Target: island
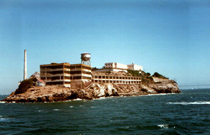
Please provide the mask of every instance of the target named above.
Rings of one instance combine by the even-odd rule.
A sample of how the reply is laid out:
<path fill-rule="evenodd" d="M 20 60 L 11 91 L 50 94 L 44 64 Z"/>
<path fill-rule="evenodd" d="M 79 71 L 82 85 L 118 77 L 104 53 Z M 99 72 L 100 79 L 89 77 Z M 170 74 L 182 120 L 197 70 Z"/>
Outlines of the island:
<path fill-rule="evenodd" d="M 115 62 L 106 63 L 102 68 L 91 67 L 90 53 L 81 53 L 81 64 L 60 63 L 56 63 L 46 64 L 40 65 L 40 72 L 36 72 L 27 79 L 26 58 L 26 49 L 24 52 L 24 80 L 20 82 L 18 88 L 2 101 L 5 102 L 52 102 L 73 100 L 78 98 L 81 99 L 90 100 L 103 97 L 118 96 L 133 96 L 153 94 L 168 93 L 180 93 L 177 82 L 166 77 L 156 72 L 152 75 L 143 71 L 143 67 L 133 63 L 129 65 L 119 63 Z"/>
<path fill-rule="evenodd" d="M 29 79 L 22 81 L 17 90 L 11 93 L 8 97 L 3 100 L 5 102 L 18 102 L 16 103 L 25 102 L 50 102 L 65 101 L 77 99 L 77 98 L 85 100 L 90 100 L 103 97 L 118 96 L 136 96 L 152 94 L 175 93 L 180 93 L 180 91 L 176 82 L 167 78 L 156 72 L 152 75 L 149 73 L 142 72 L 139 76 L 142 80 L 140 84 L 125 84 L 103 83 L 95 83 L 97 82 L 92 83 L 86 87 L 75 89 L 57 85 L 36 86 L 37 80 L 34 76 Z M 123 72 L 118 72 L 116 73 L 113 72 L 109 73 L 102 73 L 108 75 L 114 75 L 119 76 L 119 74 L 122 76 L 136 76 L 136 73 L 134 72 L 127 73 Z M 93 71 L 93 74 L 100 74 L 98 73 L 94 73 Z"/>

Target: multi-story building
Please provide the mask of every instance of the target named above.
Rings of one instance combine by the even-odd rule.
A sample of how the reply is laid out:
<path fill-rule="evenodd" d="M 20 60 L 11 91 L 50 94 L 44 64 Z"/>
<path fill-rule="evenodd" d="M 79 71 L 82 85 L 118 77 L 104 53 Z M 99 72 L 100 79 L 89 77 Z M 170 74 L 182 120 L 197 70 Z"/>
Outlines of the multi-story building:
<path fill-rule="evenodd" d="M 67 87 L 70 87 L 70 64 L 68 63 L 52 63 L 50 64 L 40 65 L 40 73 L 41 79 L 45 81 L 46 83 L 46 85 L 59 85 Z"/>
<path fill-rule="evenodd" d="M 91 80 L 92 77 L 91 72 L 91 67 L 87 65 L 83 64 L 74 64 L 70 65 L 70 68 L 71 80 L 82 80 L 87 81 Z"/>
<path fill-rule="evenodd" d="M 82 88 L 91 83 L 92 76 L 91 73 L 91 66 L 83 64 L 74 64 L 70 66 L 71 82 L 71 88 Z"/>
<path fill-rule="evenodd" d="M 40 65 L 41 79 L 45 81 L 46 85 L 58 85 L 68 87 L 70 87 L 74 89 L 87 87 L 92 83 L 90 82 L 99 83 L 105 83 L 126 84 L 140 84 L 141 82 L 141 78 L 132 76 L 124 75 L 121 73 L 119 74 L 107 74 L 107 70 L 110 73 L 114 70 L 115 73 L 119 71 L 124 71 L 123 73 L 126 73 L 128 69 L 129 70 L 134 70 L 139 71 L 143 70 L 143 67 L 134 64 L 128 65 L 117 63 L 105 63 L 105 64 L 104 68 L 100 69 L 96 69 L 93 73 L 90 64 L 90 53 L 82 53 L 81 55 L 81 59 L 83 64 L 78 64 L 60 63 L 54 63 L 42 65 Z"/>
<path fill-rule="evenodd" d="M 121 74 L 115 75 L 117 74 L 108 74 L 104 73 L 94 72 L 92 74 L 92 81 L 95 83 L 107 83 L 122 84 L 140 84 L 141 82 L 141 77 L 133 76 L 128 76 Z"/>
<path fill-rule="evenodd" d="M 91 67 L 87 65 L 83 64 L 75 64 L 71 65 L 68 63 L 52 63 L 50 64 L 40 65 L 41 79 L 45 81 L 46 83 L 46 85 L 59 85 L 67 87 L 70 87 L 76 85 L 81 85 L 91 81 L 92 77 L 91 72 Z"/>

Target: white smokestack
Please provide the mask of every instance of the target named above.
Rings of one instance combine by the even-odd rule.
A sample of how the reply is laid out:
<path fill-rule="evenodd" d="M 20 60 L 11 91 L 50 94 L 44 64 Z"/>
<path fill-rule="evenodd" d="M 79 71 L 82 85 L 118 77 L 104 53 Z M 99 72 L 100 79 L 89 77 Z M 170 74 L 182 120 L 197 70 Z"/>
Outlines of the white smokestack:
<path fill-rule="evenodd" d="M 23 79 L 26 80 L 27 78 L 27 50 L 24 50 L 24 74 Z"/>

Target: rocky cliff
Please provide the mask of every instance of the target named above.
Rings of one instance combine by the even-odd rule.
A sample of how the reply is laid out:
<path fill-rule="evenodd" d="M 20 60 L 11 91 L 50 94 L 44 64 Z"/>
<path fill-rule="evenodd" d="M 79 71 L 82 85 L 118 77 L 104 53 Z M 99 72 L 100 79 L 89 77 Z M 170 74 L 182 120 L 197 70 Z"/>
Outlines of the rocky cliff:
<path fill-rule="evenodd" d="M 32 86 L 22 93 L 16 92 L 11 93 L 7 98 L 2 101 L 6 102 L 50 102 L 63 101 L 70 100 L 78 98 L 84 99 L 91 100 L 95 98 L 105 97 L 112 96 L 123 96 L 144 95 L 150 94 L 169 93 L 180 93 L 180 91 L 176 82 L 172 80 L 153 77 L 154 82 L 145 84 L 144 83 L 140 84 L 104 84 L 92 83 L 91 85 L 84 89 L 72 89 L 64 87 L 54 86 Z"/>

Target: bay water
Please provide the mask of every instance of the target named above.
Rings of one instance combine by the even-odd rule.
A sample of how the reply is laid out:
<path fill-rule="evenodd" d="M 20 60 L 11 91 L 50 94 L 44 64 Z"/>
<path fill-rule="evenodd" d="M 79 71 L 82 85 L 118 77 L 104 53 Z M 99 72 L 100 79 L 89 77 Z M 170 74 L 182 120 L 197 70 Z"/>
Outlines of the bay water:
<path fill-rule="evenodd" d="M 38 134 L 36 135 L 47 134 L 67 135 L 72 134 L 78 135 L 107 134 L 128 134 L 169 135 L 210 135 L 210 89 L 198 89 L 196 90 L 182 90 L 182 93 L 178 94 L 165 94 L 141 96 L 129 97 L 112 97 L 93 100 L 78 100 L 65 102 L 43 103 L 0 103 L 0 135 L 11 135 Z M 0 100 L 6 97 L 7 96 L 0 96 Z"/>

